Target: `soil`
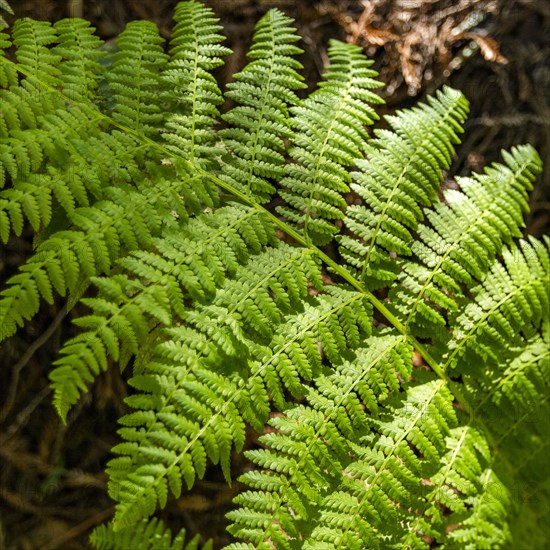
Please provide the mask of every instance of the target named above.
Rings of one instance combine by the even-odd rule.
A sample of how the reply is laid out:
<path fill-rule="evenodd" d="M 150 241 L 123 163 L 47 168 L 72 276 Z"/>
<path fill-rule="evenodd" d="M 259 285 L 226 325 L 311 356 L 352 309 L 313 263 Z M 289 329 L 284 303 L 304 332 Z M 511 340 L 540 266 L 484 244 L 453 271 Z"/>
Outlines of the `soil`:
<path fill-rule="evenodd" d="M 302 60 L 310 90 L 314 88 L 326 59 L 327 42 L 333 37 L 363 45 L 384 82 L 385 113 L 411 105 L 446 83 L 463 91 L 471 103 L 471 112 L 451 176 L 481 169 L 488 163 L 499 160 L 500 150 L 522 143 L 535 145 L 547 168 L 539 177 L 531 198 L 525 233 L 541 236 L 550 227 L 550 3 L 544 0 L 337 0 L 306 1 L 272 0 L 207 0 L 220 18 L 233 54 L 217 76 L 222 87 L 243 64 L 256 21 L 271 7 L 277 7 L 296 19 L 304 51 Z M 115 367 L 100 377 L 94 387 L 70 415 L 67 425 L 63 425 L 52 408 L 45 365 L 55 360 L 60 344 L 74 333 L 60 301 L 52 306 L 44 305 L 38 315 L 19 334 L 0 345 L 0 549 L 45 550 L 90 548 L 87 539 L 92 528 L 112 517 L 113 504 L 106 495 L 106 477 L 103 472 L 111 447 L 117 443 L 116 420 L 124 411 L 125 377 Z M 112 40 L 129 20 L 146 18 L 158 24 L 164 36 L 169 38 L 174 1 L 166 0 L 36 0 L 9 1 L 17 17 L 27 16 L 53 21 L 69 16 L 83 16 L 93 22 L 102 38 Z M 215 549 L 228 543 L 224 517 L 239 486 L 227 487 L 216 468 L 210 468 L 202 482 L 178 500 L 172 499 L 160 515 L 172 526 L 214 538 Z M 11 240 L 0 252 L 0 281 L 4 281 L 32 252 L 31 233 Z M 235 477 L 247 467 L 245 459 L 237 457 L 234 466 Z M 15 18 L 0 11 L 9 24 Z M 249 440 L 252 446 L 255 436 L 251 432 Z"/>

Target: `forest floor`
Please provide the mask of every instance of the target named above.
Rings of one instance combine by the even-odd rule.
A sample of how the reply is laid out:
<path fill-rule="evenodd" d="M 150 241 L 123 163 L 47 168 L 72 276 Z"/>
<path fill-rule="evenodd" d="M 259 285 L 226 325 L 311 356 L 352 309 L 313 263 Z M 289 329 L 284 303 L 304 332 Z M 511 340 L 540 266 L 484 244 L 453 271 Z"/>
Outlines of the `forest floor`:
<path fill-rule="evenodd" d="M 499 160 L 500 150 L 522 143 L 530 143 L 538 149 L 546 168 L 532 193 L 526 233 L 540 236 L 550 228 L 550 3 L 544 0 L 347 0 L 296 1 L 290 0 L 207 0 L 220 18 L 233 53 L 218 76 L 222 89 L 232 74 L 243 66 L 255 23 L 269 7 L 277 7 L 296 19 L 304 53 L 302 59 L 308 84 L 313 89 L 325 64 L 327 43 L 333 37 L 363 45 L 386 86 L 381 92 L 387 103 L 382 114 L 411 105 L 446 83 L 463 91 L 471 103 L 471 111 L 450 177 L 481 169 L 488 163 Z M 45 364 L 54 360 L 61 342 L 73 331 L 60 303 L 42 308 L 39 315 L 16 336 L 0 345 L 0 550 L 89 549 L 87 538 L 92 528 L 112 517 L 113 504 L 107 497 L 104 469 L 111 448 L 116 442 L 116 419 L 124 412 L 125 376 L 113 368 L 102 376 L 63 426 L 52 407 Z M 83 16 L 93 22 L 102 38 L 112 40 L 131 19 L 148 19 L 157 23 L 163 35 L 169 39 L 174 0 L 9 0 L 17 17 L 27 16 L 53 21 L 69 16 Z M 224 517 L 238 488 L 236 483 L 229 489 L 216 468 L 211 468 L 193 490 L 179 499 L 170 501 L 162 515 L 176 526 L 214 538 L 216 549 L 228 542 Z M 0 278 L 2 283 L 32 252 L 32 240 L 26 235 L 11 240 L 0 252 Z M 233 466 L 236 478 L 246 467 L 245 461 L 237 458 Z M 2 13 L 9 23 L 15 19 Z"/>

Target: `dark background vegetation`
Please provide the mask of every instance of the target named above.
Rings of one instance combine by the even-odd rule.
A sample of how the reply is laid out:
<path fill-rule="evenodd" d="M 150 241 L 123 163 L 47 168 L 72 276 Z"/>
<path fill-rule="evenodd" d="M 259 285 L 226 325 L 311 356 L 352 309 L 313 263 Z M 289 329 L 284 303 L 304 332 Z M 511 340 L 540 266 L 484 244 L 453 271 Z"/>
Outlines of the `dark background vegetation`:
<path fill-rule="evenodd" d="M 521 143 L 531 143 L 537 148 L 547 167 L 533 191 L 526 232 L 537 235 L 547 232 L 550 222 L 550 3 L 546 0 L 323 0 L 319 1 L 263 0 L 207 0 L 220 18 L 230 46 L 234 52 L 218 75 L 221 87 L 243 66 L 255 23 L 269 7 L 278 7 L 296 19 L 304 51 L 302 58 L 308 83 L 312 90 L 326 61 L 326 47 L 330 37 L 351 41 L 364 46 L 386 86 L 381 92 L 387 103 L 381 114 L 414 104 L 446 82 L 463 91 L 471 103 L 471 115 L 450 177 L 478 169 L 499 158 L 499 150 Z M 47 373 L 61 343 L 74 332 L 60 300 L 55 306 L 46 306 L 18 335 L 0 345 L 0 549 L 47 550 L 88 548 L 87 538 L 92 527 L 111 518 L 113 505 L 106 495 L 106 477 L 103 471 L 116 437 L 116 420 L 124 411 L 125 380 L 115 367 L 100 377 L 93 389 L 70 415 L 64 427 L 51 406 Z M 163 35 L 169 39 L 174 0 L 68 0 L 10 0 L 15 16 L 54 21 L 69 16 L 82 16 L 92 21 L 102 39 L 111 40 L 133 19 L 148 19 L 157 23 Z M 226 486 L 216 468 L 209 468 L 205 479 L 177 501 L 170 501 L 166 510 L 160 513 L 174 527 L 215 538 L 215 548 L 227 543 L 224 516 L 239 485 Z M 11 240 L 0 252 L 0 281 L 4 282 L 32 252 L 31 233 Z M 236 457 L 234 468 L 236 476 L 248 466 L 243 457 Z M 9 24 L 15 17 L 4 14 Z"/>

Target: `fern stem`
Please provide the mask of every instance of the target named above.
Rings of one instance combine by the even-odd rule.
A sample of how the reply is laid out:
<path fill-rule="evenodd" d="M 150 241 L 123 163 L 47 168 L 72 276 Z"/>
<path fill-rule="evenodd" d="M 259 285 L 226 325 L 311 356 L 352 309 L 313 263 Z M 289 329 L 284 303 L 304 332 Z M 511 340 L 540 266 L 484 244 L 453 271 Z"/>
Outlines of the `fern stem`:
<path fill-rule="evenodd" d="M 426 362 L 440 378 L 446 381 L 455 397 L 464 407 L 470 415 L 473 410 L 457 386 L 453 383 L 439 364 L 431 355 L 425 346 L 418 341 L 415 337 L 408 333 L 407 329 L 375 295 L 364 287 L 354 276 L 323 252 L 308 239 L 288 225 L 283 221 L 247 195 L 204 169 L 195 165 L 183 157 L 178 156 L 185 164 L 246 204 L 264 214 L 273 224 L 298 243 L 311 250 L 329 267 L 360 292 L 364 294 L 372 304 L 386 319 L 392 325 L 402 334 L 407 337 L 414 347 L 422 356 Z M 114 126 L 123 131 L 131 134 L 135 137 L 160 150 L 168 157 L 174 156 L 174 153 L 152 139 L 114 120 L 106 114 L 101 112 L 101 116 Z M 67 102 L 84 107 L 89 106 L 73 100 L 49 84 L 40 81 L 40 84 L 50 91 L 59 93 Z M 33 77 L 30 73 L 18 64 L 13 63 L 17 70 L 28 77 Z M 3 62 L 12 62 L 2 58 Z"/>
<path fill-rule="evenodd" d="M 472 416 L 474 411 L 457 384 L 450 379 L 445 370 L 429 352 L 425 346 L 409 333 L 407 327 L 371 292 L 362 285 L 355 277 L 316 246 L 310 242 L 308 238 L 303 236 L 265 208 L 225 182 L 214 176 L 205 172 L 206 176 L 211 178 L 214 182 L 225 190 L 233 194 L 250 206 L 261 212 L 280 229 L 300 244 L 310 249 L 328 266 L 361 293 L 365 295 L 374 307 L 385 317 L 388 322 L 410 341 L 413 346 L 422 356 L 426 362 L 439 377 L 446 382 L 456 399 L 464 408 L 468 415 Z"/>

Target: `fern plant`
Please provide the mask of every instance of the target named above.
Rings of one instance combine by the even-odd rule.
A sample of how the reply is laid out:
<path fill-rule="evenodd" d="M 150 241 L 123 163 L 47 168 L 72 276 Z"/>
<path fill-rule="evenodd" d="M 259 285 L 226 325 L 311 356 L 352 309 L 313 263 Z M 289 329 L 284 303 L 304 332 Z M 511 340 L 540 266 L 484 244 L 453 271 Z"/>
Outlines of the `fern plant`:
<path fill-rule="evenodd" d="M 129 413 L 120 419 L 119 439 L 107 468 L 116 512 L 111 524 L 95 529 L 91 539 L 96 548 L 183 548 L 185 533 L 172 537 L 153 514 L 204 476 L 208 462 L 218 465 L 230 483 L 232 454 L 243 452 L 247 425 L 261 435 L 259 447 L 244 451 L 250 463 L 226 529 L 236 538 L 230 549 L 459 548 L 539 548 L 544 545 L 550 483 L 545 461 L 548 432 L 550 241 L 521 235 L 528 194 L 542 163 L 530 145 L 516 146 L 482 173 L 456 179 L 456 187 L 440 189 L 469 108 L 461 92 L 445 87 L 427 102 L 387 117 L 385 127 L 366 130 L 377 118 L 376 74 L 358 46 L 332 41 L 328 51 L 330 63 L 317 90 L 302 100 L 296 93 L 303 88 L 297 35 L 288 16 L 272 9 L 258 23 L 249 54 L 250 61 L 222 94 L 211 72 L 228 52 L 213 12 L 193 0 L 177 5 L 173 33 L 167 45 L 151 22 L 132 22 L 117 39 L 115 51 L 104 49 L 87 21 L 72 19 L 51 24 L 25 19 L 1 35 L 0 236 L 4 243 L 30 225 L 36 234 L 34 253 L 5 284 L 0 301 L 1 339 L 10 337 L 46 303 L 64 297 L 69 311 L 79 300 L 88 313 L 74 320 L 81 332 L 65 342 L 50 372 L 54 404 L 63 420 L 101 372 L 116 366 L 131 369 Z M 219 110 L 227 98 L 231 109 Z M 14 46 L 15 60 L 5 52 Z M 197 548 L 197 537 L 186 548 Z"/>

